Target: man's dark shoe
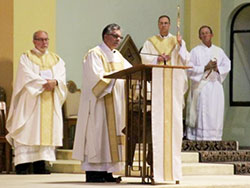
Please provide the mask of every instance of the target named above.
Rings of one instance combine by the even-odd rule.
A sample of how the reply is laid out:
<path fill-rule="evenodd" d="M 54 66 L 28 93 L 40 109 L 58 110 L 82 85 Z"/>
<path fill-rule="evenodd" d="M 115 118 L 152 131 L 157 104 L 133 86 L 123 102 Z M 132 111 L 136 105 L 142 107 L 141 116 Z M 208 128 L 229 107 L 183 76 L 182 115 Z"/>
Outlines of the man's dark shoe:
<path fill-rule="evenodd" d="M 16 175 L 17 174 L 21 174 L 19 175 L 27 174 L 31 174 L 30 169 L 30 167 L 31 163 L 22 163 L 24 164 L 19 164 L 15 166 Z"/>
<path fill-rule="evenodd" d="M 50 171 L 46 169 L 45 165 L 45 161 L 35 161 L 37 162 L 33 162 L 33 173 L 36 174 L 50 174 Z"/>
<path fill-rule="evenodd" d="M 113 173 L 108 173 L 106 172 L 104 177 L 107 183 L 108 182 L 113 182 L 120 183 L 122 181 L 121 177 L 114 178 L 112 174 Z"/>
<path fill-rule="evenodd" d="M 105 181 L 104 177 L 103 176 L 103 172 L 95 171 L 86 171 L 86 182 L 89 183 L 104 183 Z"/>

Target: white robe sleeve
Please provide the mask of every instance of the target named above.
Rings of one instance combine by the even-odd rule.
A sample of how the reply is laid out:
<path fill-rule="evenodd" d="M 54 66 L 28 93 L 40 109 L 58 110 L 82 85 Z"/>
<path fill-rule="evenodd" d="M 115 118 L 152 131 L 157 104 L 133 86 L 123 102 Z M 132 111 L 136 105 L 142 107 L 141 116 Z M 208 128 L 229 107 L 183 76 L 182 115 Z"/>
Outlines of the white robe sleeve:
<path fill-rule="evenodd" d="M 221 61 L 218 65 L 219 74 L 220 76 L 219 81 L 222 83 L 225 79 L 227 75 L 231 68 L 231 62 L 224 52 L 225 51 L 222 51 L 221 55 L 222 59 L 221 57 Z"/>
<path fill-rule="evenodd" d="M 157 64 L 157 60 L 158 56 L 148 55 L 142 54 L 145 53 L 151 54 L 155 54 L 157 55 L 158 53 L 153 46 L 151 42 L 147 40 L 144 44 L 142 49 L 141 51 L 141 55 L 142 63 L 145 64 Z"/>
<path fill-rule="evenodd" d="M 190 60 L 188 65 L 191 66 L 192 66 L 192 68 L 187 70 L 187 73 L 190 79 L 196 82 L 200 82 L 202 79 L 204 74 L 204 70 L 205 68 L 204 64 L 200 64 L 197 56 L 196 51 L 192 50 L 190 54 Z"/>
<path fill-rule="evenodd" d="M 102 61 L 100 57 L 94 52 L 90 52 L 87 56 L 85 60 L 83 62 L 83 74 L 86 74 L 86 78 L 87 76 L 89 80 L 88 86 L 92 88 L 92 91 L 94 95 L 98 98 L 101 98 L 105 96 L 109 91 L 108 86 L 112 87 L 113 83 L 114 85 L 114 80 L 111 79 L 107 79 L 103 78 L 105 74 L 105 70 L 104 70 Z"/>
<path fill-rule="evenodd" d="M 109 93 L 111 93 L 116 81 L 115 79 L 111 79 L 111 80 L 107 87 L 99 97 L 100 98 L 101 98 L 108 94 Z M 123 58 L 124 64 L 124 69 L 129 68 L 132 66 L 125 58 Z"/>
<path fill-rule="evenodd" d="M 39 67 L 33 64 L 28 58 L 25 54 L 23 54 L 20 59 L 20 64 L 19 62 L 17 73 L 15 87 L 14 85 L 10 108 L 9 110 L 8 119 L 11 119 L 12 116 L 15 108 L 16 108 L 18 103 L 20 99 L 20 94 L 24 88 L 27 92 L 33 97 L 37 96 L 44 91 L 43 86 L 47 81 L 41 77 L 39 75 Z"/>
<path fill-rule="evenodd" d="M 39 66 L 38 66 L 31 62 L 25 54 L 23 54 L 20 59 L 20 63 L 19 63 L 17 72 L 16 81 L 13 91 L 8 117 L 6 123 L 6 127 L 9 133 L 6 137 L 10 144 L 14 144 L 11 142 L 13 141 L 12 136 L 16 138 L 17 134 L 16 130 L 20 129 L 31 115 L 37 102 L 37 98 L 39 94 L 43 92 L 43 86 L 47 81 L 39 76 Z"/>
<path fill-rule="evenodd" d="M 37 96 L 38 95 L 44 91 L 43 86 L 47 81 L 40 76 L 39 73 L 32 69 L 33 68 L 32 64 L 33 64 L 28 58 L 27 56 L 23 54 L 20 59 L 16 80 L 16 85 L 15 90 L 13 94 L 16 95 L 25 87 L 29 93 L 33 96 Z M 38 67 L 37 65 L 37 69 L 39 69 Z"/>
<path fill-rule="evenodd" d="M 182 44 L 180 47 L 177 43 L 176 48 L 176 49 L 178 53 L 178 54 L 181 58 L 179 63 L 181 63 L 183 65 L 187 65 L 190 58 L 190 55 L 186 48 L 186 45 L 184 40 L 182 40 Z"/>
<path fill-rule="evenodd" d="M 60 58 L 58 63 L 54 66 L 53 65 L 52 70 L 54 74 L 54 79 L 56 79 L 58 83 L 58 84 L 55 88 L 55 93 L 58 97 L 60 101 L 60 105 L 62 105 L 64 102 L 66 98 L 67 94 L 66 76 L 65 64 L 64 61 Z"/>

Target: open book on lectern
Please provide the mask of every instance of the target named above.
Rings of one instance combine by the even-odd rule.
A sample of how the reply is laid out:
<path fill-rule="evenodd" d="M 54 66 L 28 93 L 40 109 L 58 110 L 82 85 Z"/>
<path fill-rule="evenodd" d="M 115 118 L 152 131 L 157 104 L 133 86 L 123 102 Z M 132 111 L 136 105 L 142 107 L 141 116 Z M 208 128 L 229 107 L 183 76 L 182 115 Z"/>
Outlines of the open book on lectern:
<path fill-rule="evenodd" d="M 140 64 L 142 64 L 140 55 L 138 50 L 130 35 L 128 33 L 125 38 L 121 43 L 117 49 L 123 56 L 124 58 L 134 66 Z"/>

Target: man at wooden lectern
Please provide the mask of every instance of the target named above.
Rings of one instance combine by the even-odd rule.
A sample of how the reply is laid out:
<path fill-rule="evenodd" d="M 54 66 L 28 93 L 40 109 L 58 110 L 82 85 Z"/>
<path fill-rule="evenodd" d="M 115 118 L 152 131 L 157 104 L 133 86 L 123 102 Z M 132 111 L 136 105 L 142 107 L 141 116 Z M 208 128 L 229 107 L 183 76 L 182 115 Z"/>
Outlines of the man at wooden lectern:
<path fill-rule="evenodd" d="M 119 45 L 122 38 L 120 26 L 116 24 L 110 24 L 104 28 L 102 33 L 103 43 L 88 51 L 83 60 L 83 70 L 82 91 L 79 109 L 73 153 L 73 158 L 77 159 L 82 161 L 82 170 L 86 170 L 86 182 L 115 182 L 120 181 L 120 178 L 115 178 L 111 175 L 114 172 L 122 170 L 123 166 L 121 162 L 122 153 L 121 152 L 121 142 L 122 129 L 125 125 L 125 80 L 114 80 L 102 78 L 107 74 L 127 68 L 131 66 L 116 49 Z"/>
<path fill-rule="evenodd" d="M 161 15 L 158 19 L 159 34 L 150 38 L 145 42 L 141 52 L 142 64 L 169 65 L 175 66 L 175 68 L 157 67 L 152 69 L 152 113 L 151 111 L 152 118 L 152 134 L 153 156 L 153 169 L 155 181 L 158 182 L 174 181 L 178 182 L 181 178 L 182 174 L 181 165 L 181 150 L 183 131 L 182 117 L 184 104 L 184 95 L 187 89 L 187 78 L 185 70 L 180 68 L 181 67 L 186 65 L 189 58 L 189 54 L 184 41 L 179 33 L 175 36 L 169 33 L 170 25 L 170 18 L 166 15 Z"/>

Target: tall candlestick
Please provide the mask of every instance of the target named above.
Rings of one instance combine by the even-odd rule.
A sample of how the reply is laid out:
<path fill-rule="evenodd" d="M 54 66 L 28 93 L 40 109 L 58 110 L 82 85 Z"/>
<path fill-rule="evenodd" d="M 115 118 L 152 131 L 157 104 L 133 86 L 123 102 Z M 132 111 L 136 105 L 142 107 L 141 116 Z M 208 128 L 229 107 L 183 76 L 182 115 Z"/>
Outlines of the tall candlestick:
<path fill-rule="evenodd" d="M 180 34 L 180 7 L 178 4 L 177 9 L 177 36 L 181 35 Z"/>

